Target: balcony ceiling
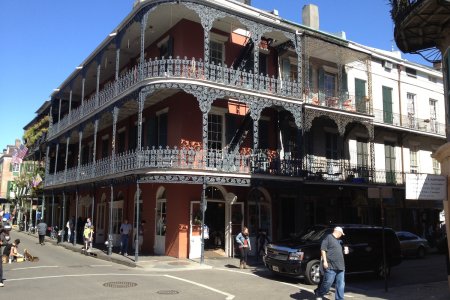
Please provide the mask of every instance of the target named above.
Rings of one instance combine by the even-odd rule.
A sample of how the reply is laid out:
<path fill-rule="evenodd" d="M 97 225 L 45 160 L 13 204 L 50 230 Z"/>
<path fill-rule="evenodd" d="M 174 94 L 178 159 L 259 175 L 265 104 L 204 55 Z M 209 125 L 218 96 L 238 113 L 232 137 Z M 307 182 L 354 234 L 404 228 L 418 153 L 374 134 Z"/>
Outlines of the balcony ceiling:
<path fill-rule="evenodd" d="M 403 19 L 397 19 L 394 34 L 397 45 L 402 52 L 414 52 L 425 49 L 436 47 L 440 48 L 440 42 L 444 40 L 450 33 L 450 1 L 434 0 L 429 1 L 422 1 L 415 6 Z"/>

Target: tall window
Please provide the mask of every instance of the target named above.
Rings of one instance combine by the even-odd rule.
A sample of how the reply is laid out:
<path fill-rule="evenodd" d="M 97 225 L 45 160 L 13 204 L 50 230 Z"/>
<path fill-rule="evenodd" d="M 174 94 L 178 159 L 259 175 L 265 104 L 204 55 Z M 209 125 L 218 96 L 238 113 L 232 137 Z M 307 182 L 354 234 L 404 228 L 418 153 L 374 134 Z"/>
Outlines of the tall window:
<path fill-rule="evenodd" d="M 441 172 L 440 171 L 440 163 L 434 158 L 432 158 L 433 171 L 435 175 L 436 173 L 438 176 Z"/>
<path fill-rule="evenodd" d="M 437 113 L 436 109 L 437 105 L 437 100 L 433 99 L 429 99 L 430 113 L 430 128 L 431 132 L 437 133 L 438 128 L 437 127 Z"/>
<path fill-rule="evenodd" d="M 412 146 L 410 150 L 410 172 L 413 173 L 418 173 L 418 147 L 416 146 Z"/>
<path fill-rule="evenodd" d="M 224 58 L 224 47 L 223 43 L 212 40 L 211 39 L 209 47 L 210 49 L 210 60 L 211 64 L 213 61 L 215 65 L 222 64 L 223 66 Z"/>
<path fill-rule="evenodd" d="M 222 144 L 223 132 L 223 116 L 218 114 L 209 114 L 208 117 L 208 149 L 221 149 L 223 148 Z"/>
<path fill-rule="evenodd" d="M 385 161 L 386 179 L 386 183 L 395 183 L 395 145 L 394 143 L 386 142 L 385 145 Z"/>
<path fill-rule="evenodd" d="M 102 140 L 102 147 L 101 151 L 102 155 L 101 158 L 104 158 L 108 156 L 109 144 L 109 138 L 107 137 L 103 139 Z"/>
<path fill-rule="evenodd" d="M 326 158 L 336 160 L 338 157 L 338 149 L 337 145 L 338 135 L 335 133 L 328 133 L 327 131 L 326 136 Z"/>
<path fill-rule="evenodd" d="M 367 141 L 360 139 L 358 139 L 357 142 L 357 165 L 358 167 L 367 168 L 368 166 L 368 160 L 369 158 Z"/>
<path fill-rule="evenodd" d="M 393 112 L 392 105 L 393 107 L 392 98 L 392 88 L 391 88 L 384 86 L 382 87 L 383 105 L 383 120 L 385 123 L 392 124 L 393 122 Z"/>
<path fill-rule="evenodd" d="M 325 95 L 331 97 L 335 96 L 336 90 L 336 78 L 335 74 L 325 72 L 324 75 L 324 89 Z"/>
<path fill-rule="evenodd" d="M 355 94 L 356 100 L 355 98 L 356 110 L 359 112 L 366 113 L 367 108 L 366 107 L 366 81 L 356 78 L 355 79 Z"/>
<path fill-rule="evenodd" d="M 407 93 L 407 107 L 408 119 L 409 127 L 412 128 L 416 128 L 415 111 L 416 99 L 416 95 L 412 93 Z"/>
<path fill-rule="evenodd" d="M 147 120 L 145 124 L 146 132 L 146 146 L 150 148 L 154 146 L 157 147 L 161 146 L 162 147 L 167 147 L 168 131 L 168 114 L 166 110 L 157 113 L 156 116 L 151 117 Z"/>

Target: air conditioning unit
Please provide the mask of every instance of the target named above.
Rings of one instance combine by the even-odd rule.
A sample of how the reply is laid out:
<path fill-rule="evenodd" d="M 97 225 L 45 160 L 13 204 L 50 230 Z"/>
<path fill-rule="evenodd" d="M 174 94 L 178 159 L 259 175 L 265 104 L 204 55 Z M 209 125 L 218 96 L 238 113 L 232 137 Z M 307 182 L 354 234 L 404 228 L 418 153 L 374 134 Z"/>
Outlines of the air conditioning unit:
<path fill-rule="evenodd" d="M 393 63 L 388 61 L 384 61 L 383 65 L 385 69 L 387 69 L 391 70 L 393 67 Z"/>

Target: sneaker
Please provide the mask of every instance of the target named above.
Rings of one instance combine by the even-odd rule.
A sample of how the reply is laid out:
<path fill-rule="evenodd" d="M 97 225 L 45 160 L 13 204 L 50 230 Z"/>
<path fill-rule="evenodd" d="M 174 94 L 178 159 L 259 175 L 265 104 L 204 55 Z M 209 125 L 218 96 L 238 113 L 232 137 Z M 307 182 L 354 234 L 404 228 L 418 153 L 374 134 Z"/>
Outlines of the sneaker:
<path fill-rule="evenodd" d="M 123 255 L 128 256 L 128 254 L 126 253 Z"/>
<path fill-rule="evenodd" d="M 122 255 L 122 252 L 117 253 L 120 255 Z"/>
<path fill-rule="evenodd" d="M 4 287 L 4 286 L 3 282 L 0 282 L 0 287 Z"/>

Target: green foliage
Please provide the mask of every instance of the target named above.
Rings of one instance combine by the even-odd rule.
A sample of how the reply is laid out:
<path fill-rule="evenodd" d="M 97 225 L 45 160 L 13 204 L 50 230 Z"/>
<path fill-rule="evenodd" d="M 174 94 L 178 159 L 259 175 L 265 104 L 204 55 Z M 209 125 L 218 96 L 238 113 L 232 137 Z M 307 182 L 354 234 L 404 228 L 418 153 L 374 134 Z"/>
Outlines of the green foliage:
<path fill-rule="evenodd" d="M 42 137 L 42 135 L 48 131 L 49 123 L 49 116 L 45 116 L 26 130 L 24 134 L 23 139 L 26 143 L 26 146 L 29 147 L 33 146 L 38 139 Z"/>

